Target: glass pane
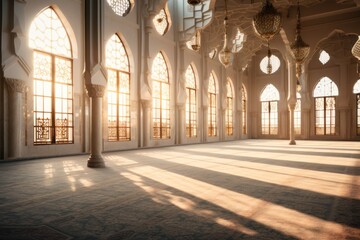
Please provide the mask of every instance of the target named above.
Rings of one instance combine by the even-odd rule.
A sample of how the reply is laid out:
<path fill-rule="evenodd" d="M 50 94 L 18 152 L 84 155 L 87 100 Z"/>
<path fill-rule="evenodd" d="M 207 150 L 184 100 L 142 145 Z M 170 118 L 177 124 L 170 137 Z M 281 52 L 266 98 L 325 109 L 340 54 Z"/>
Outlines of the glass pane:
<path fill-rule="evenodd" d="M 163 9 L 154 17 L 153 22 L 153 23 L 157 32 L 161 35 L 163 35 L 167 32 L 169 24 L 168 19 L 168 17 L 164 9 Z"/>
<path fill-rule="evenodd" d="M 271 101 L 280 100 L 280 98 L 278 90 L 272 84 L 268 84 L 264 89 L 261 95 L 260 100 L 263 101 Z"/>
<path fill-rule="evenodd" d="M 129 62 L 128 55 L 123 44 L 121 40 L 117 34 L 114 34 L 109 40 L 106 45 L 106 66 L 113 69 L 125 71 L 125 72 L 129 72 Z"/>
<path fill-rule="evenodd" d="M 315 88 L 313 94 L 314 97 L 321 97 L 334 96 L 338 96 L 338 94 L 339 94 L 337 85 L 329 78 L 327 77 L 323 77 L 318 83 Z"/>
<path fill-rule="evenodd" d="M 115 13 L 116 14 L 123 17 L 124 16 L 126 16 L 130 11 L 132 6 L 131 5 L 131 1 L 129 0 L 107 0 L 108 3 L 112 9 Z"/>

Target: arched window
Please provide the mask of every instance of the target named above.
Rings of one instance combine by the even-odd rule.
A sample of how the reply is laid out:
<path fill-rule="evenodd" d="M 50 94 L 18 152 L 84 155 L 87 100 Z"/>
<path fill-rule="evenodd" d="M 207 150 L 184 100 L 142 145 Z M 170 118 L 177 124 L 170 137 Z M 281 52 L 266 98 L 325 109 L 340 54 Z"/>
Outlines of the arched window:
<path fill-rule="evenodd" d="M 123 17 L 127 15 L 129 13 L 133 6 L 134 5 L 134 1 L 132 0 L 107 0 L 108 3 L 112 9 L 115 13 L 116 14 Z"/>
<path fill-rule="evenodd" d="M 151 72 L 152 80 L 152 96 L 153 102 L 152 106 L 153 110 L 153 139 L 170 139 L 170 91 L 168 69 L 165 60 L 161 52 L 159 52 L 156 56 L 153 62 L 152 67 L 152 74 Z"/>
<path fill-rule="evenodd" d="M 33 75 L 34 79 L 33 83 L 34 103 L 34 144 L 62 144 L 74 142 L 73 129 L 73 71 L 72 50 L 69 37 L 59 17 L 52 8 L 47 8 L 40 13 L 33 21 L 30 28 L 29 46 L 33 49 Z"/>
<path fill-rule="evenodd" d="M 107 43 L 106 48 L 106 66 L 108 70 L 107 97 L 108 95 L 108 137 L 109 141 L 128 141 L 131 139 L 130 122 L 130 83 L 129 62 L 127 53 L 121 40 L 117 34 L 114 34 Z"/>
<path fill-rule="evenodd" d="M 353 93 L 356 94 L 356 115 L 357 123 L 356 127 L 357 131 L 357 135 L 360 135 L 360 78 L 355 84 L 353 88 Z"/>
<path fill-rule="evenodd" d="M 187 95 L 186 104 L 186 136 L 189 137 L 196 137 L 197 135 L 197 110 L 196 89 L 196 83 L 195 74 L 192 66 L 190 64 L 187 69 L 185 74 L 186 84 L 186 91 Z"/>
<path fill-rule="evenodd" d="M 279 93 L 277 89 L 271 84 L 270 84 L 265 87 L 265 88 L 262 93 L 260 99 L 261 100 L 262 112 L 261 118 L 262 120 L 262 134 L 265 135 L 274 135 L 278 134 L 278 102 L 280 99 Z"/>
<path fill-rule="evenodd" d="M 159 13 L 153 18 L 153 23 L 157 32 L 161 35 L 163 35 L 168 31 L 169 27 L 169 19 L 167 14 L 165 10 L 166 9 L 161 9 Z"/>
<path fill-rule="evenodd" d="M 294 111 L 294 128 L 295 134 L 301 135 L 301 95 L 297 91 L 296 96 L 297 99 Z"/>
<path fill-rule="evenodd" d="M 243 134 L 247 134 L 247 96 L 246 91 L 244 86 L 243 84 L 241 88 L 242 98 L 242 132 Z"/>
<path fill-rule="evenodd" d="M 313 96 L 315 99 L 315 135 L 335 135 L 335 102 L 336 104 L 335 96 L 338 96 L 338 89 L 335 83 L 331 79 L 327 77 L 323 77 L 318 83 L 315 88 L 313 92 Z"/>
<path fill-rule="evenodd" d="M 232 86 L 230 82 L 230 80 L 228 80 L 226 86 L 227 91 L 226 106 L 225 119 L 226 135 L 231 136 L 233 135 L 233 91 Z"/>
<path fill-rule="evenodd" d="M 208 136 L 216 136 L 217 134 L 217 120 L 216 122 L 217 116 L 217 112 L 216 114 L 217 108 L 217 102 L 216 97 L 217 93 L 216 86 L 215 78 L 213 73 L 211 73 L 209 78 L 208 93 L 209 104 L 208 107 Z"/>

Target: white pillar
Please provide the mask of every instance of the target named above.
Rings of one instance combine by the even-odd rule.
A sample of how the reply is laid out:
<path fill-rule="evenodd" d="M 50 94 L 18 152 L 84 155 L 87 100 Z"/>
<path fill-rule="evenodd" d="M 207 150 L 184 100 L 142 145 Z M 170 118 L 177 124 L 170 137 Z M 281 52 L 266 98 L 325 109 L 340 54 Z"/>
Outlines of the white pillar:
<path fill-rule="evenodd" d="M 289 120 L 289 130 L 290 140 L 289 144 L 291 145 L 295 145 L 296 144 L 295 140 L 294 121 L 294 111 L 296 103 L 296 80 L 297 82 L 296 73 L 295 64 L 290 62 L 288 62 L 288 98 Z"/>
<path fill-rule="evenodd" d="M 6 82 L 8 86 L 8 104 L 9 108 L 8 109 L 9 113 L 8 142 L 8 158 L 13 159 L 19 158 L 21 155 L 21 131 L 22 127 L 21 114 L 21 106 L 22 108 L 21 99 L 22 93 L 24 92 L 25 86 L 24 81 L 16 79 L 12 79 L 6 78 Z"/>
<path fill-rule="evenodd" d="M 91 168 L 101 168 L 105 167 L 105 163 L 102 154 L 102 148 L 103 148 L 102 144 L 103 140 L 102 133 L 102 103 L 104 92 L 105 87 L 101 85 L 87 85 L 88 94 L 91 99 L 91 151 L 87 166 Z"/>
<path fill-rule="evenodd" d="M 151 121 L 152 123 L 151 114 L 151 101 L 144 101 L 142 102 L 143 108 L 143 146 L 145 147 L 149 147 L 150 143 L 151 135 Z"/>

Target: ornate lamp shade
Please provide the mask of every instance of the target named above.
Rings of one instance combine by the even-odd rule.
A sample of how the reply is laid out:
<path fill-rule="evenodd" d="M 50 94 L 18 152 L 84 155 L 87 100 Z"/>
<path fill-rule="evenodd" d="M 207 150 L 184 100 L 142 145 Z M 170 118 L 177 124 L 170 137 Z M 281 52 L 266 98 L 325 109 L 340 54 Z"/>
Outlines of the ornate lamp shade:
<path fill-rule="evenodd" d="M 252 22 L 253 24 L 254 30 L 257 35 L 264 40 L 269 41 L 276 34 L 280 31 L 282 18 L 281 13 L 278 12 L 273 6 L 269 0 L 266 0 L 265 4 L 260 12 L 255 15 Z"/>
<path fill-rule="evenodd" d="M 203 1 L 201 0 L 187 0 L 187 3 L 191 5 L 196 5 L 201 3 Z"/>
<path fill-rule="evenodd" d="M 200 30 L 196 30 L 196 32 L 194 38 L 192 42 L 191 47 L 194 51 L 199 51 L 201 47 L 201 34 Z"/>
<path fill-rule="evenodd" d="M 301 74 L 301 65 L 305 60 L 309 54 L 310 50 L 310 46 L 302 40 L 301 33 L 300 35 L 301 29 L 300 17 L 300 13 L 299 2 L 298 4 L 297 24 L 296 30 L 296 34 L 295 41 L 290 46 L 291 52 L 296 63 L 296 74 L 297 78 L 299 78 Z"/>
<path fill-rule="evenodd" d="M 233 61 L 233 54 L 231 50 L 228 46 L 227 32 L 226 34 L 225 32 L 224 39 L 224 45 L 222 49 L 219 53 L 219 61 L 224 65 L 222 66 L 227 67 L 231 65 Z"/>

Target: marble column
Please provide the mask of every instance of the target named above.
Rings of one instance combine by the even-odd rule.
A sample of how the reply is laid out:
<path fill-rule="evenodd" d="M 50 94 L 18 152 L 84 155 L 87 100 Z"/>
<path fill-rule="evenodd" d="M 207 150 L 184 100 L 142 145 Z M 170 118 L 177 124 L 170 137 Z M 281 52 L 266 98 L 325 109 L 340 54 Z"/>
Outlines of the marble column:
<path fill-rule="evenodd" d="M 152 102 L 150 101 L 142 101 L 143 111 L 143 145 L 144 147 L 148 147 L 150 146 L 151 132 L 151 127 L 152 117 L 151 119 Z"/>
<path fill-rule="evenodd" d="M 296 103 L 296 81 L 297 83 L 295 64 L 291 62 L 288 62 L 288 98 L 289 120 L 289 134 L 290 140 L 289 144 L 292 145 L 296 145 L 295 137 L 294 122 L 294 111 Z"/>
<path fill-rule="evenodd" d="M 13 159 L 19 158 L 21 155 L 21 131 L 22 127 L 21 114 L 21 110 L 22 106 L 21 101 L 22 94 L 25 88 L 25 82 L 21 80 L 7 78 L 6 81 L 8 88 L 8 109 L 9 113 L 8 138 L 8 158 Z"/>
<path fill-rule="evenodd" d="M 102 147 L 103 149 L 102 143 L 103 139 L 102 134 L 102 104 L 104 92 L 105 87 L 101 85 L 88 85 L 86 86 L 88 94 L 91 99 L 91 147 L 90 152 L 91 150 L 90 156 L 88 160 L 87 166 L 91 168 L 101 168 L 105 167 L 105 163 L 102 154 Z"/>

